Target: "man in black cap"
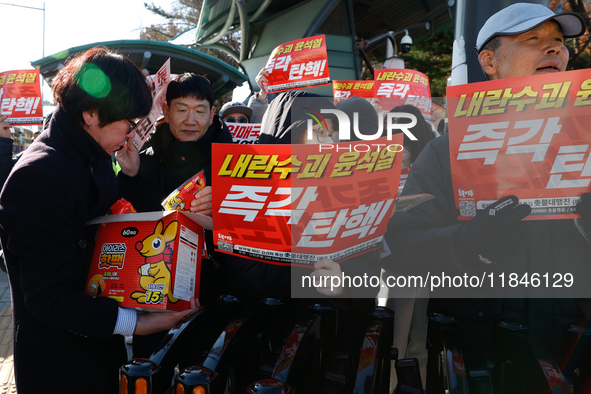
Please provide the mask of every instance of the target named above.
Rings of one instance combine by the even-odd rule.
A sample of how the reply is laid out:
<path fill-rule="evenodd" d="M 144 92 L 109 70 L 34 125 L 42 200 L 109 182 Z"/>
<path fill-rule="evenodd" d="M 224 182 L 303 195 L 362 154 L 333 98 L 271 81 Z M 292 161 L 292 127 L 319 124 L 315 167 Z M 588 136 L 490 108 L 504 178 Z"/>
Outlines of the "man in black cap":
<path fill-rule="evenodd" d="M 508 196 L 490 206 L 499 208 L 493 217 L 488 209 L 467 222 L 457 220 L 451 173 L 448 134 L 429 142 L 413 166 L 402 194 L 430 193 L 436 197 L 408 211 L 399 213 L 393 217 L 386 235 L 387 242 L 397 254 L 397 264 L 420 266 L 427 269 L 462 272 L 481 270 L 488 264 L 495 263 L 510 270 L 518 264 L 532 266 L 557 266 L 564 258 L 588 263 L 587 244 L 572 221 L 564 220 L 527 222 L 521 221 L 532 211 L 528 205 L 519 205 L 516 196 Z M 568 51 L 563 42 L 565 37 L 577 37 L 585 33 L 585 21 L 576 13 L 555 14 L 545 6 L 521 3 L 509 6 L 490 17 L 479 32 L 476 49 L 482 69 L 491 80 L 565 71 L 568 59 Z M 588 301 L 571 299 L 432 299 L 431 309 L 458 318 L 458 332 L 467 365 L 485 365 L 492 351 L 492 333 L 495 323 L 500 319 L 513 318 L 528 326 L 530 337 L 546 345 L 554 358 L 560 361 L 562 332 L 564 324 L 586 323 L 590 310 Z"/>

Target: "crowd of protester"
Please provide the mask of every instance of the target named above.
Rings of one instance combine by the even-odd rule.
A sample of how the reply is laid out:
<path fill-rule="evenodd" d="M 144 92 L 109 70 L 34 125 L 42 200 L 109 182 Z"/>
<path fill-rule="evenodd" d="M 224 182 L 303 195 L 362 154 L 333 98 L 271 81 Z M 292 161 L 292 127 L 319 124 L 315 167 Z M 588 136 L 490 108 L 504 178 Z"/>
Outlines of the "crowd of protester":
<path fill-rule="evenodd" d="M 259 144 L 305 144 L 326 141 L 339 142 L 338 121 L 330 115 L 325 116 L 327 129 L 315 127 L 310 140 L 302 113 L 291 110 L 298 99 L 314 110 L 339 109 L 363 126 L 363 132 L 372 136 L 380 126 L 375 108 L 365 99 L 354 97 L 334 104 L 326 98 L 299 89 L 278 94 L 270 103 L 261 83 L 266 77 L 264 70 L 255 78 L 261 89 L 247 103 L 227 102 L 216 115 L 213 87 L 204 75 L 181 74 L 168 84 L 162 119 L 141 152 L 130 143 L 137 119 L 147 115 L 152 105 L 151 94 L 142 72 L 128 59 L 99 46 L 72 57 L 51 84 L 57 106 L 46 128 L 17 162 L 1 152 L 0 179 L 4 184 L 0 198 L 0 236 L 11 286 L 14 327 L 14 362 L 18 393 L 36 393 L 48 387 L 60 387 L 62 392 L 117 393 L 119 385 L 119 369 L 127 360 L 123 336 L 133 336 L 133 357 L 149 357 L 171 327 L 192 311 L 141 314 L 119 306 L 113 299 L 83 294 L 95 235 L 85 222 L 107 213 L 110 206 L 122 196 L 140 212 L 159 211 L 170 192 L 201 170 L 205 173 L 206 185 L 191 203 L 190 211 L 212 217 L 212 143 L 232 144 L 232 137 L 226 123 L 261 123 Z M 518 198 L 512 195 L 498 201 L 512 207 L 492 219 L 485 212 L 466 222 L 457 220 L 452 188 L 448 133 L 436 138 L 418 109 L 405 104 L 391 111 L 414 114 L 418 123 L 410 130 L 417 140 L 405 136 L 402 163 L 408 176 L 401 195 L 428 193 L 436 197 L 408 211 L 393 213 L 384 241 L 391 253 L 369 252 L 338 264 L 328 258 L 316 262 L 311 276 L 370 275 L 402 275 L 412 266 L 435 267 L 443 263 L 468 273 L 480 264 L 492 262 L 510 267 L 516 261 L 555 264 L 566 258 L 585 264 L 589 261 L 589 244 L 572 220 L 525 222 L 530 206 L 518 204 Z M 494 325 L 501 319 L 512 318 L 528 326 L 530 338 L 546 345 L 558 365 L 566 365 L 562 326 L 573 323 L 586 327 L 591 308 L 587 299 L 430 299 L 424 290 L 391 290 L 386 305 L 395 311 L 394 342 L 401 358 L 416 358 L 421 368 L 422 386 L 426 386 L 428 311 L 455 317 L 466 364 L 486 366 L 492 353 Z M 193 308 L 215 308 L 220 295 L 233 294 L 247 307 L 271 298 L 281 300 L 285 312 L 275 327 L 279 343 L 292 330 L 294 322 L 313 305 L 323 302 L 338 311 L 338 328 L 334 340 L 334 353 L 358 359 L 365 326 L 364 313 L 376 305 L 377 289 L 317 288 L 312 298 L 290 298 L 293 275 L 308 275 L 288 266 L 275 265 L 215 251 L 211 232 L 205 232 L 208 255 L 202 261 L 200 299 L 190 301 Z M 482 28 L 477 41 L 478 60 L 490 80 L 535 75 L 540 61 L 553 61 L 559 71 L 565 71 L 569 55 L 562 39 L 583 35 L 586 23 L 576 14 L 555 14 L 542 5 L 515 4 L 492 16 Z M 181 351 L 168 358 L 152 384 L 154 394 L 168 390 L 177 364 L 180 369 L 200 363 L 229 320 L 228 316 L 209 322 L 199 322 Z M 82 73 L 98 67 L 113 88 L 105 97 L 94 97 L 80 83 Z M 583 222 L 591 219 L 591 197 L 584 195 L 577 208 Z M 10 134 L 10 125 L 0 118 L 0 149 Z M 42 368 L 33 368 L 42 353 L 54 359 Z M 27 197 L 34 193 L 42 198 L 32 204 Z M 395 371 L 392 367 L 391 392 L 396 386 Z M 113 171 L 112 157 L 119 163 L 118 171 Z M 332 367 L 338 371 L 340 356 Z"/>

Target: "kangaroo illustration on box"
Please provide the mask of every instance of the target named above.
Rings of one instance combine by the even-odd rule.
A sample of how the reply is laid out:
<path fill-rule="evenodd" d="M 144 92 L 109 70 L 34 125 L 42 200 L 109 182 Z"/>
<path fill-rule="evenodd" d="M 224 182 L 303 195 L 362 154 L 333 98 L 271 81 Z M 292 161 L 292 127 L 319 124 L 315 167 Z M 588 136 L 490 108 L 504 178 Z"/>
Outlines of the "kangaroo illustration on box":
<path fill-rule="evenodd" d="M 175 240 L 178 228 L 178 221 L 172 221 L 163 231 L 164 225 L 161 219 L 155 227 L 154 232 L 141 241 L 138 241 L 135 246 L 138 251 L 145 259 L 146 263 L 139 267 L 138 270 L 140 277 L 139 283 L 144 292 L 136 291 L 131 294 L 131 298 L 142 304 L 158 304 L 163 302 L 165 295 L 171 303 L 175 303 L 179 300 L 173 296 L 171 285 L 171 272 L 167 263 L 172 263 L 172 254 L 173 252 L 171 243 Z"/>

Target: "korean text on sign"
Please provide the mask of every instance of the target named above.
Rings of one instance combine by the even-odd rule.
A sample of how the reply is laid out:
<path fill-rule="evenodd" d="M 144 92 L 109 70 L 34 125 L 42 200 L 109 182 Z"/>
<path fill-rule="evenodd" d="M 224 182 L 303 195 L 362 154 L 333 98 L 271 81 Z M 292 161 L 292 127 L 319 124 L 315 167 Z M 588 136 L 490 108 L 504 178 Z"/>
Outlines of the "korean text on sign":
<path fill-rule="evenodd" d="M 333 95 L 335 104 L 346 99 L 354 96 L 359 97 L 363 97 L 369 99 L 374 97 L 374 81 L 358 81 L 354 80 L 352 81 L 333 81 Z"/>
<path fill-rule="evenodd" d="M 577 217 L 573 209 L 583 192 L 587 191 L 591 183 L 591 129 L 587 115 L 591 92 L 591 80 L 585 72 L 571 71 L 550 76 L 534 76 L 504 81 L 493 81 L 448 88 L 449 108 L 450 153 L 452 161 L 452 175 L 459 218 L 468 219 L 482 209 L 503 196 L 514 194 L 523 202 L 532 206 L 532 213 L 527 219 L 559 219 Z"/>
<path fill-rule="evenodd" d="M 41 91 L 41 80 L 39 70 L 14 70 L 0 73 L 0 114 L 8 117 L 6 121 L 14 125 L 43 125 L 43 113 Z"/>
<path fill-rule="evenodd" d="M 274 93 L 287 90 L 324 85 L 330 83 L 327 54 L 326 49 L 326 40 L 324 35 L 309 37 L 289 42 L 281 45 L 276 48 L 271 55 L 265 67 L 267 75 L 267 80 L 264 85 L 266 91 Z"/>
<path fill-rule="evenodd" d="M 374 96 L 380 99 L 380 106 L 382 111 L 390 111 L 396 106 L 408 104 L 417 107 L 426 118 L 430 120 L 432 113 L 432 103 L 428 77 L 420 72 L 414 70 L 400 69 L 382 69 L 376 71 L 374 78 Z"/>
<path fill-rule="evenodd" d="M 377 247 L 380 243 L 392 210 L 400 174 L 399 144 L 403 138 L 399 134 L 394 141 L 362 151 L 348 150 L 343 143 L 319 152 L 319 145 L 236 145 L 228 149 L 225 145 L 219 155 L 214 152 L 213 185 L 219 191 L 213 200 L 214 222 L 214 240 L 220 250 L 275 264 L 312 266 L 319 259 L 326 257 L 339 261 Z"/>
<path fill-rule="evenodd" d="M 241 123 L 233 123 L 225 122 L 232 136 L 234 143 L 243 144 L 249 144 L 258 143 L 260 134 L 261 123 L 249 123 L 245 124 Z"/>

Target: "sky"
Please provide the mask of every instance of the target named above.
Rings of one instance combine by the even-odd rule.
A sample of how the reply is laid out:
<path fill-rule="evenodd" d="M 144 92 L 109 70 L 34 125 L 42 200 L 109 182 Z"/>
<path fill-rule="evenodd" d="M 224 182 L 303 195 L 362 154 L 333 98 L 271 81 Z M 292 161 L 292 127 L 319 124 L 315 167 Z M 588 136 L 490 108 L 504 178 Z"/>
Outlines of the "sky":
<path fill-rule="evenodd" d="M 69 48 L 96 42 L 126 39 L 139 39 L 140 29 L 158 23 L 164 23 L 164 19 L 151 13 L 144 8 L 144 0 L 102 0 L 97 1 L 81 0 L 45 0 L 45 48 L 43 48 L 43 1 L 33 0 L 0 0 L 0 36 L 2 40 L 0 47 L 0 72 L 12 70 L 33 69 L 30 63 L 43 58 L 43 53 L 48 56 Z M 145 0 L 169 11 L 172 7 L 173 0 Z M 42 10 L 18 7 L 13 5 L 37 8 Z M 50 90 L 44 85 L 44 92 Z"/>

